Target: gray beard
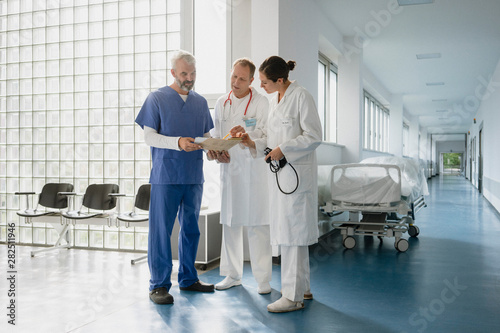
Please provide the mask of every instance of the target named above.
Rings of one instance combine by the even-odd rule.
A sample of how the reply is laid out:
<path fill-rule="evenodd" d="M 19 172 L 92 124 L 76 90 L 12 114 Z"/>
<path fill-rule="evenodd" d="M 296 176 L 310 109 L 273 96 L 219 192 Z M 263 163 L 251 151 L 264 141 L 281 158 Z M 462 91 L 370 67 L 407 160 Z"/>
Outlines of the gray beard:
<path fill-rule="evenodd" d="M 178 85 L 180 89 L 185 91 L 188 92 L 194 88 L 194 84 L 189 88 L 185 86 L 183 82 L 182 82 L 178 79 L 176 77 L 175 81 L 177 85 Z M 185 80 L 184 82 L 186 82 Z"/>

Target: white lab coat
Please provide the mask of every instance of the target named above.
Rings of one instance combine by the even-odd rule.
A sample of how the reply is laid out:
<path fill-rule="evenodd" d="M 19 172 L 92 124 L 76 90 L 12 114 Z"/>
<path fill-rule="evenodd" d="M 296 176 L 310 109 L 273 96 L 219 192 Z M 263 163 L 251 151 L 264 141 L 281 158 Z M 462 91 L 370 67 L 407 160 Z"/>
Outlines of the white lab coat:
<path fill-rule="evenodd" d="M 269 216 L 268 211 L 269 207 L 267 177 L 270 172 L 267 165 L 263 159 L 253 159 L 249 149 L 241 145 L 237 145 L 229 150 L 231 159 L 230 163 L 221 163 L 221 224 L 232 226 L 250 226 L 269 225 Z M 267 98 L 251 88 L 253 94 L 245 118 L 257 120 L 255 126 L 247 127 L 242 119 L 251 94 L 249 94 L 240 100 L 231 93 L 232 106 L 227 102 L 225 108 L 223 105 L 229 94 L 222 95 L 216 103 L 214 115 L 214 128 L 211 132 L 212 137 L 223 138 L 233 126 L 240 125 L 254 138 L 261 138 L 268 117 L 269 103 Z"/>
<path fill-rule="evenodd" d="M 286 195 L 281 192 L 277 185 L 275 175 L 269 172 L 270 189 L 269 193 L 271 226 L 271 245 L 306 246 L 316 243 L 319 237 L 318 226 L 318 218 L 317 163 L 315 151 L 322 139 L 322 131 L 319 116 L 313 98 L 309 92 L 300 86 L 294 81 L 290 85 L 279 103 L 277 94 L 271 99 L 267 126 L 264 130 L 265 137 L 254 140 L 256 144 L 257 154 L 262 154 L 266 146 L 273 149 L 279 146 L 285 157 L 297 171 L 299 179 L 299 186 L 293 194 Z M 288 163 L 278 174 L 280 185 L 284 192 L 290 192 L 295 188 L 296 180 L 295 174 Z"/>

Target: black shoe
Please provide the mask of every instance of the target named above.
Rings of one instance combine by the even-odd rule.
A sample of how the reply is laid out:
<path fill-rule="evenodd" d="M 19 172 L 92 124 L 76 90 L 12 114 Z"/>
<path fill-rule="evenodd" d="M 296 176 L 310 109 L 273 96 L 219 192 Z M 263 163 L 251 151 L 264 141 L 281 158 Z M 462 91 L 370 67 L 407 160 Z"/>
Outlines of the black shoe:
<path fill-rule="evenodd" d="M 214 290 L 214 285 L 212 284 L 205 283 L 199 280 L 198 281 L 191 285 L 187 287 L 179 287 L 181 291 L 182 290 L 187 291 L 206 292 L 213 292 Z"/>
<path fill-rule="evenodd" d="M 163 287 L 162 287 L 154 289 L 150 292 L 149 296 L 152 301 L 157 304 L 173 304 L 174 300 L 173 296 L 168 293 L 167 288 Z"/>

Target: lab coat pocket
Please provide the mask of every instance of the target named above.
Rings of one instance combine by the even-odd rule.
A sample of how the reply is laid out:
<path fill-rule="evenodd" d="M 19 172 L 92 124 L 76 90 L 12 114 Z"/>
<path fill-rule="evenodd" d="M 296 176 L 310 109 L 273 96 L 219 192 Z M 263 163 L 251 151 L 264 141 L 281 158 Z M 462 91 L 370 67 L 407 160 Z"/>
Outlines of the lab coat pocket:
<path fill-rule="evenodd" d="M 280 187 L 283 192 L 289 193 L 295 190 L 294 194 L 295 193 L 301 193 L 313 190 L 312 189 L 310 178 L 312 167 L 308 165 L 292 165 L 288 164 L 278 172 L 278 179 Z"/>
<path fill-rule="evenodd" d="M 280 126 L 286 128 L 291 128 L 293 126 L 294 120 L 294 119 L 290 117 L 280 118 Z"/>

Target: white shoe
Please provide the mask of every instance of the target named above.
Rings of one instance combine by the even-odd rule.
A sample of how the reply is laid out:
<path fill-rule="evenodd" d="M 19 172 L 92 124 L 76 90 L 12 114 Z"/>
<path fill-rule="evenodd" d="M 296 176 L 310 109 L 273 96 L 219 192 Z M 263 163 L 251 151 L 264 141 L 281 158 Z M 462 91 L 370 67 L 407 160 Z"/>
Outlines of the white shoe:
<path fill-rule="evenodd" d="M 267 294 L 271 293 L 271 287 L 269 283 L 270 282 L 263 282 L 265 283 L 260 283 L 257 290 L 259 294 L 264 295 L 262 294 Z"/>
<path fill-rule="evenodd" d="M 220 290 L 225 290 L 235 286 L 241 285 L 242 283 L 241 279 L 234 279 L 229 276 L 227 276 L 224 280 L 220 282 L 215 285 L 215 289 Z"/>
<path fill-rule="evenodd" d="M 283 296 L 281 298 L 273 303 L 268 305 L 267 308 L 268 311 L 274 313 L 281 313 L 295 311 L 300 310 L 304 308 L 304 303 L 302 302 L 295 302 L 290 300 Z"/>

